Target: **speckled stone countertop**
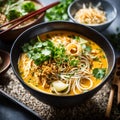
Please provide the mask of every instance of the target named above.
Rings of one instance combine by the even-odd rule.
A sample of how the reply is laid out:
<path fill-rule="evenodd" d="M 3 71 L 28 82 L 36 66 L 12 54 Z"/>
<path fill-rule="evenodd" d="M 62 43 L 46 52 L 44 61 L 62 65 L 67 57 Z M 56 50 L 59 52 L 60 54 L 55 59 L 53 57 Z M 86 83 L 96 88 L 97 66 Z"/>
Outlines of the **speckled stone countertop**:
<path fill-rule="evenodd" d="M 70 108 L 63 108 L 61 109 L 50 106 L 43 103 L 39 101 L 31 95 L 30 94 L 29 92 L 24 89 L 19 81 L 14 74 L 11 67 L 10 67 L 6 74 L 2 77 L 2 79 L 1 83 L 5 82 L 4 85 L 0 85 L 0 89 L 1 89 L 11 96 L 16 99 L 20 102 L 24 104 L 32 110 L 36 112 L 39 116 L 45 120 L 103 120 L 105 116 L 105 113 L 107 105 L 110 90 L 111 84 L 110 86 L 110 81 L 105 84 L 102 88 L 102 89 L 97 92 L 93 97 L 81 105 Z M 120 112 L 117 107 L 116 103 L 116 91 L 115 94 L 112 109 L 111 113 L 110 120 L 119 120 L 120 118 Z"/>

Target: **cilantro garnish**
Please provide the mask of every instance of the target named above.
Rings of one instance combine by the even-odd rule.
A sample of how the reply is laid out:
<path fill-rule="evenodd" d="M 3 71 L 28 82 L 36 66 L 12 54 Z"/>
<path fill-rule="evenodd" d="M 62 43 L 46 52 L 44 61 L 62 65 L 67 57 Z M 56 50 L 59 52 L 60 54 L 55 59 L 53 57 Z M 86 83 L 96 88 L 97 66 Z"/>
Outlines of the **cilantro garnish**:
<path fill-rule="evenodd" d="M 93 71 L 94 78 L 95 76 L 97 79 L 101 79 L 105 76 L 106 72 L 106 68 L 94 68 Z"/>
<path fill-rule="evenodd" d="M 33 40 L 28 43 L 25 43 L 22 47 L 23 52 L 27 53 L 28 57 L 34 60 L 35 64 L 38 65 L 39 65 L 45 61 L 49 59 L 50 59 L 53 54 L 54 46 L 52 42 L 48 40 L 46 41 L 42 41 L 44 42 L 40 41 L 40 40 L 38 36 L 37 37 L 38 41 L 34 43 Z M 34 41 L 36 41 L 35 39 Z"/>
<path fill-rule="evenodd" d="M 60 4 L 56 5 L 57 6 L 53 7 L 46 11 L 46 13 L 45 18 L 48 20 L 46 21 L 60 20 L 68 20 L 69 18 L 67 12 L 68 6 L 69 6 L 72 1 L 73 3 L 73 0 L 61 0 Z"/>

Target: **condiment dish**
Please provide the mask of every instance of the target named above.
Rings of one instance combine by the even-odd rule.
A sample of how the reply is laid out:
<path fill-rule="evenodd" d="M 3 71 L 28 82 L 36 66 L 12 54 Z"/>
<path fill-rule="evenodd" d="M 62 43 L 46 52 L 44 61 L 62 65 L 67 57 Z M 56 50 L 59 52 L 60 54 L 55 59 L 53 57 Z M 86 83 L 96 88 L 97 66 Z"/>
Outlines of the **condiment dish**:
<path fill-rule="evenodd" d="M 103 0 L 75 0 L 74 2 L 69 5 L 68 10 L 68 14 L 70 18 L 73 22 L 75 22 L 79 24 L 83 24 L 87 26 L 91 27 L 99 31 L 101 31 L 105 29 L 110 26 L 110 25 L 115 19 L 117 15 L 117 11 L 115 7 L 115 6 L 112 5 L 109 1 Z M 96 23 L 96 21 L 99 21 L 99 23 Z M 84 8 L 84 13 L 82 9 Z M 80 11 L 81 9 L 81 13 L 80 15 Z M 102 20 L 103 18 L 104 16 L 104 20 Z M 86 11 L 87 9 L 87 13 Z M 78 17 L 75 17 L 76 16 Z M 88 22 L 89 21 L 91 22 Z"/>

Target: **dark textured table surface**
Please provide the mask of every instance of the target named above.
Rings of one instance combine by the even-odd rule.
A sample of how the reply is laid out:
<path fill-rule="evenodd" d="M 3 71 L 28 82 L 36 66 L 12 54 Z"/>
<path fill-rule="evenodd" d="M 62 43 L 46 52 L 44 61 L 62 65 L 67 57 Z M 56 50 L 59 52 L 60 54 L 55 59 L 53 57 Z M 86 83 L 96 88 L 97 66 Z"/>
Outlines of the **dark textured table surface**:
<path fill-rule="evenodd" d="M 35 98 L 29 94 L 29 92 L 24 89 L 14 74 L 11 68 L 11 66 L 3 78 L 2 76 L 2 81 L 7 81 L 7 83 L 5 86 L 1 85 L 0 84 L 0 89 L 1 89 L 20 102 L 24 104 L 34 111 L 45 120 L 59 120 L 63 119 L 68 120 L 103 120 L 104 118 L 108 100 L 111 85 L 110 81 L 105 84 L 100 91 L 96 94 L 89 100 L 79 106 L 77 106 L 70 108 L 66 108 L 60 109 L 52 107 L 43 103 L 39 101 Z M 112 33 L 116 33 L 116 28 L 118 28 L 120 29 L 120 7 L 120 0 L 109 0 L 112 4 L 116 6 L 118 13 L 118 15 L 116 19 L 111 25 L 109 28 L 102 32 L 105 36 L 109 36 Z M 116 93 L 115 93 L 112 110 L 111 113 L 110 119 L 113 120 L 119 120 L 120 118 L 120 112 L 117 107 L 116 101 Z M 2 43 L 4 42 L 0 41 L 0 49 L 4 49 L 5 50 L 10 51 L 11 45 L 13 44 Z M 56 0 L 40 0 L 45 4 L 47 4 L 51 2 Z M 120 55 L 119 54 L 119 52 L 115 50 L 116 52 L 116 56 Z"/>

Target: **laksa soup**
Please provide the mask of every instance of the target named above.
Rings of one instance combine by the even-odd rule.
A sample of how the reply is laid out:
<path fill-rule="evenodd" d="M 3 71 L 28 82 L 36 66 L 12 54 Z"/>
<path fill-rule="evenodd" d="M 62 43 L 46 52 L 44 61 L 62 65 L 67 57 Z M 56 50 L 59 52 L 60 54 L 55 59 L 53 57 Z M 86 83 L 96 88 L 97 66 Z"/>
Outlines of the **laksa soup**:
<path fill-rule="evenodd" d="M 22 47 L 23 52 L 20 54 L 18 62 L 18 68 L 22 78 L 26 84 L 32 87 L 33 88 L 46 93 L 60 95 L 71 95 L 80 94 L 84 92 L 86 92 L 94 88 L 100 84 L 106 75 L 107 74 L 108 66 L 108 61 L 106 56 L 102 48 L 94 42 L 91 40 L 79 34 L 73 32 L 63 31 L 52 31 L 54 32 L 49 32 L 35 37 L 35 38 L 31 39 L 30 42 L 24 44 Z"/>

